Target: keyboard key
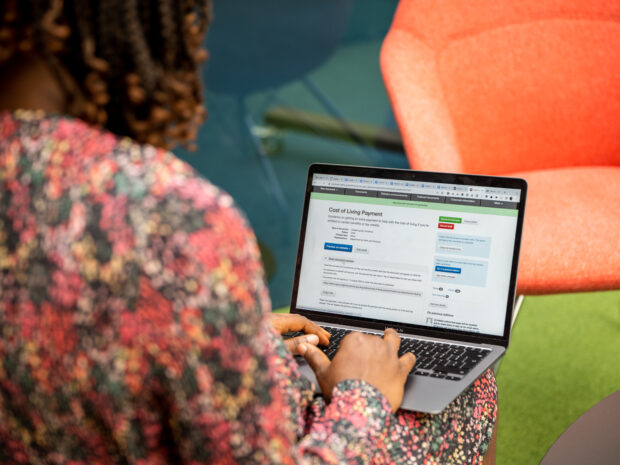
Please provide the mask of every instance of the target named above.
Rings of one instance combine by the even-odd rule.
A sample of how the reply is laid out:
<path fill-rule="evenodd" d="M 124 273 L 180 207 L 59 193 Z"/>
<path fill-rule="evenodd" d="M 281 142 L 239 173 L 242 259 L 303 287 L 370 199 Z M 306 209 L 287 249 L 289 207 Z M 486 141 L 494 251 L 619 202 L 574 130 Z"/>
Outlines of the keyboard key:
<path fill-rule="evenodd" d="M 460 365 L 456 365 L 448 364 L 447 365 L 443 365 L 435 369 L 438 371 L 441 371 L 449 373 L 458 373 L 462 370 Z"/>

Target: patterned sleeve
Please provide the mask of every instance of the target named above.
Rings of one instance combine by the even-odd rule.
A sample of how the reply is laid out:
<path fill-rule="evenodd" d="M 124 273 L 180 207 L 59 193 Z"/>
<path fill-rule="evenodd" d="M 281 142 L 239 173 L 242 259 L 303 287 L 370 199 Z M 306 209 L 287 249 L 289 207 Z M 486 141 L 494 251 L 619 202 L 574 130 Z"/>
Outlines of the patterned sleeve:
<path fill-rule="evenodd" d="M 228 196 L 177 166 L 177 174 L 169 173 L 167 181 L 153 192 L 153 208 L 134 211 L 134 220 L 145 222 L 147 232 L 142 250 L 145 275 L 141 281 L 136 313 L 144 312 L 141 322 L 126 321 L 125 338 L 130 344 L 139 341 L 140 352 L 146 355 L 148 384 L 163 418 L 169 418 L 170 434 L 179 458 L 188 463 L 325 464 L 368 463 L 386 435 L 392 414 L 388 402 L 376 389 L 364 382 L 351 380 L 340 383 L 335 389 L 329 406 L 312 399 L 312 392 L 300 376 L 280 337 L 274 333 L 268 318 L 270 306 L 255 238 Z M 158 328 L 167 326 L 175 331 L 174 339 L 158 333 Z M 144 332 L 148 320 L 151 330 Z"/>
<path fill-rule="evenodd" d="M 301 463 L 320 464 L 368 464 L 373 457 L 386 456 L 385 443 L 392 417 L 392 410 L 386 398 L 370 384 L 360 380 L 347 380 L 340 383 L 334 388 L 331 401 L 312 425 L 307 436 L 300 442 L 300 450 L 307 462 Z"/>

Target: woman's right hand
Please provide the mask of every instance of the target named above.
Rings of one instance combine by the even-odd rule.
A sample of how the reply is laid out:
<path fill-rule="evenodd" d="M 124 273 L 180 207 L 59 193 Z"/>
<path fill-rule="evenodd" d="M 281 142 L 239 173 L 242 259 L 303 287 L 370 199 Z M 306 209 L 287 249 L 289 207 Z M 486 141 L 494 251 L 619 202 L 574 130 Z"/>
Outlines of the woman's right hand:
<path fill-rule="evenodd" d="M 329 398 L 333 389 L 339 382 L 349 379 L 360 379 L 368 382 L 386 396 L 394 411 L 398 409 L 402 401 L 405 383 L 408 375 L 416 362 L 416 358 L 413 353 L 407 353 L 399 358 L 398 351 L 400 344 L 400 338 L 395 330 L 387 328 L 382 338 L 357 332 L 350 333 L 342 341 L 332 362 L 319 348 L 309 344 L 299 344 L 298 353 L 303 356 L 315 373 L 324 396 Z"/>

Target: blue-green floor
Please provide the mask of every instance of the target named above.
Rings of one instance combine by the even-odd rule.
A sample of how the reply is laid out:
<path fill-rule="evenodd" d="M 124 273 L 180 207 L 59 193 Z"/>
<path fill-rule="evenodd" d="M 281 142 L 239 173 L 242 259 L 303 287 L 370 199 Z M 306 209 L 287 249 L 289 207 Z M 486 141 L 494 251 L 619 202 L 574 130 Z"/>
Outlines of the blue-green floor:
<path fill-rule="evenodd" d="M 397 3 L 393 0 L 318 0 L 312 1 L 288 0 L 285 8 L 273 8 L 271 4 L 285 5 L 273 0 L 259 2 L 264 8 L 257 8 L 254 0 L 227 0 L 215 3 L 215 20 L 206 43 L 213 57 L 205 71 L 206 95 L 209 118 L 199 134 L 197 154 L 180 149 L 175 152 L 188 161 L 203 175 L 230 193 L 247 216 L 261 243 L 270 272 L 269 285 L 274 308 L 289 304 L 307 166 L 314 162 L 323 162 L 400 167 L 408 167 L 405 156 L 345 142 L 285 130 L 268 139 L 269 155 L 264 161 L 252 145 L 247 118 L 251 119 L 255 128 L 263 126 L 263 114 L 272 106 L 285 106 L 326 116 L 330 111 L 312 94 L 310 86 L 315 86 L 341 115 L 348 120 L 390 128 L 396 127 L 379 69 L 379 51 Z M 311 17 L 309 4 L 315 4 L 323 18 Z M 273 35 L 289 23 L 297 23 L 274 39 Z M 273 168 L 275 180 L 268 177 L 265 166 Z M 284 202 L 278 204 L 277 189 L 282 191 Z M 216 72 L 216 66 L 238 67 Z M 285 48 L 291 44 L 300 49 L 291 52 Z M 319 40 L 326 35 L 331 41 Z M 324 24 L 330 16 L 334 19 Z"/>

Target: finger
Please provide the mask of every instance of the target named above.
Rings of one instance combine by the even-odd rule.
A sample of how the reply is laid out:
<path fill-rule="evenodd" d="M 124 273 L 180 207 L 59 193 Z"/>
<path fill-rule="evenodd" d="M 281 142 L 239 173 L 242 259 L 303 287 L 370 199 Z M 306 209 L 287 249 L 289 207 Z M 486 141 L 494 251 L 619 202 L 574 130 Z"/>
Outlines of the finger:
<path fill-rule="evenodd" d="M 283 334 L 289 331 L 290 322 L 294 319 L 295 315 L 290 314 L 270 313 L 270 321 L 272 325 L 276 330 L 279 334 Z"/>
<path fill-rule="evenodd" d="M 384 334 L 384 339 L 394 350 L 397 353 L 401 343 L 400 337 L 396 331 L 394 329 L 390 328 L 386 328 Z"/>
<path fill-rule="evenodd" d="M 328 369 L 331 363 L 329 359 L 321 350 L 314 346 L 307 344 L 303 343 L 298 346 L 297 350 L 301 356 L 302 355 L 315 373 L 319 377 Z"/>
<path fill-rule="evenodd" d="M 325 330 L 307 318 L 301 315 L 293 315 L 293 316 L 288 323 L 288 331 L 302 331 L 307 334 L 314 334 L 318 336 L 319 342 L 323 345 L 329 345 L 329 340 L 330 334 Z"/>
<path fill-rule="evenodd" d="M 303 317 L 304 320 L 303 323 L 302 331 L 307 334 L 314 334 L 318 336 L 319 342 L 323 345 L 328 345 L 329 343 L 330 333 L 316 324 L 307 318 Z"/>
<path fill-rule="evenodd" d="M 299 345 L 304 343 L 311 344 L 316 346 L 319 342 L 318 336 L 313 334 L 309 335 L 300 336 L 285 340 L 285 344 L 289 350 L 293 355 L 300 355 L 298 349 Z"/>
<path fill-rule="evenodd" d="M 304 326 L 303 331 L 307 334 L 313 334 L 317 335 L 319 339 L 319 343 L 322 345 L 329 345 L 329 342 L 331 335 L 330 333 L 319 326 L 315 323 L 308 320 L 308 325 Z"/>
<path fill-rule="evenodd" d="M 408 352 L 401 356 L 399 360 L 401 377 L 406 378 L 414 367 L 417 360 L 415 354 Z"/>

